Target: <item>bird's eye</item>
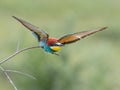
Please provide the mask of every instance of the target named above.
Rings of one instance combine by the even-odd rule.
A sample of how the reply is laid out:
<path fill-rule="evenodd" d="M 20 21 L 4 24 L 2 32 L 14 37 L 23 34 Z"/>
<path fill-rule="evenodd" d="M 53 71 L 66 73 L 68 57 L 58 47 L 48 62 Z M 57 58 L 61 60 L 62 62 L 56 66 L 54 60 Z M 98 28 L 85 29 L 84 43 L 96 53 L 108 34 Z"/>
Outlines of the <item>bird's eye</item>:
<path fill-rule="evenodd" d="M 64 45 L 58 42 L 53 45 L 54 46 L 62 46 Z"/>

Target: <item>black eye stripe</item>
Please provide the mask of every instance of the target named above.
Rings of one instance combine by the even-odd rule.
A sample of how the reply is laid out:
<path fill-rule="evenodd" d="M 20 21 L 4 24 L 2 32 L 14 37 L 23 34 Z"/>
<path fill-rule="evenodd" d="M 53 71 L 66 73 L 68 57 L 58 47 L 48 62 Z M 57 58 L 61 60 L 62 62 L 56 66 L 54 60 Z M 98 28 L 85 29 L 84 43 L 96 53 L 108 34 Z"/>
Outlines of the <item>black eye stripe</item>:
<path fill-rule="evenodd" d="M 63 44 L 59 43 L 55 43 L 51 45 L 49 46 L 63 46 Z"/>
<path fill-rule="evenodd" d="M 58 42 L 54 44 L 57 46 L 62 46 L 64 45 Z"/>

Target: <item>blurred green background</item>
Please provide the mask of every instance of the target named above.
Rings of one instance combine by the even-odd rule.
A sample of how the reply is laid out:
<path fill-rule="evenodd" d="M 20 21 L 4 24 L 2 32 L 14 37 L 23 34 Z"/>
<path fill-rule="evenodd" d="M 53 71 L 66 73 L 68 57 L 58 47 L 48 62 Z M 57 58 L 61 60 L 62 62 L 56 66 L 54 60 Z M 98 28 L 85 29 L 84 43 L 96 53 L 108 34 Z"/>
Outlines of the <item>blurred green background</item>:
<path fill-rule="evenodd" d="M 38 26 L 50 34 L 50 36 L 56 37 L 58 38 L 68 33 L 76 32 L 80 31 L 89 30 L 96 28 L 107 26 L 109 27 L 107 30 L 97 33 L 86 38 L 74 44 L 63 47 L 61 51 L 59 52 L 60 56 L 57 56 L 46 53 L 41 49 L 34 49 L 21 53 L 2 65 L 7 69 L 22 71 L 34 76 L 38 80 L 34 80 L 26 76 L 10 72 L 9 74 L 18 89 L 19 90 L 120 90 L 120 24 L 120 0 L 0 0 L 0 59 L 2 60 L 7 57 L 11 54 L 16 50 L 18 42 L 20 43 L 20 48 L 30 47 L 31 46 L 35 46 L 39 43 L 32 37 L 31 33 L 22 25 L 12 18 L 13 15 L 24 19 L 37 26 Z M 4 75 L 2 71 L 0 71 L 0 90 L 13 90 L 13 88 L 9 82 Z"/>

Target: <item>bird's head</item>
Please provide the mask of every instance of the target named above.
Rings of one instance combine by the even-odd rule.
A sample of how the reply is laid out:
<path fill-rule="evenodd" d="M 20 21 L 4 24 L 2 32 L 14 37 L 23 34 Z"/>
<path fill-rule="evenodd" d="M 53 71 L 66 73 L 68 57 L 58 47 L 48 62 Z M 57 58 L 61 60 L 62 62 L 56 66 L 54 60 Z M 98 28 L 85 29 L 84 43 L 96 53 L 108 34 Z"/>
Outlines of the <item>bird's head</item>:
<path fill-rule="evenodd" d="M 55 52 L 59 51 L 61 48 L 62 44 L 58 42 L 59 41 L 55 38 L 48 38 L 47 45 L 48 43 L 48 47 L 49 45 L 51 49 Z"/>

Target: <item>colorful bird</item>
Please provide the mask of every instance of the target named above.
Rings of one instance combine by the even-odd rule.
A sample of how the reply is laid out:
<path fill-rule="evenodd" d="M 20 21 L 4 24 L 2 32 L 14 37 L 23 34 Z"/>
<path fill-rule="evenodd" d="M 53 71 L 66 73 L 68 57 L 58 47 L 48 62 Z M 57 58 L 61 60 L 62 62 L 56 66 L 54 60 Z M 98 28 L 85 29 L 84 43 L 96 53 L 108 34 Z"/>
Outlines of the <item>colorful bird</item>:
<path fill-rule="evenodd" d="M 27 28 L 31 31 L 32 31 L 32 33 L 35 37 L 35 39 L 36 37 L 39 43 L 39 46 L 45 50 L 45 51 L 50 53 L 58 55 L 54 52 L 56 52 L 60 50 L 61 48 L 61 47 L 67 44 L 73 43 L 80 40 L 85 37 L 95 33 L 103 30 L 107 28 L 108 27 L 104 27 L 97 29 L 86 31 L 78 32 L 70 34 L 68 34 L 58 39 L 54 38 L 49 38 L 49 36 L 46 32 L 42 30 L 38 27 L 37 27 L 22 19 L 14 16 L 12 17 L 15 18 L 17 20 Z"/>

